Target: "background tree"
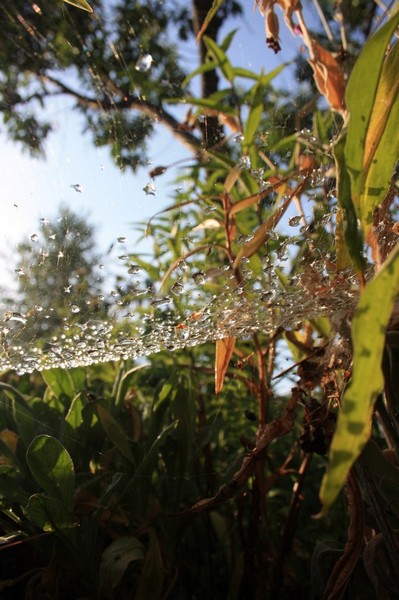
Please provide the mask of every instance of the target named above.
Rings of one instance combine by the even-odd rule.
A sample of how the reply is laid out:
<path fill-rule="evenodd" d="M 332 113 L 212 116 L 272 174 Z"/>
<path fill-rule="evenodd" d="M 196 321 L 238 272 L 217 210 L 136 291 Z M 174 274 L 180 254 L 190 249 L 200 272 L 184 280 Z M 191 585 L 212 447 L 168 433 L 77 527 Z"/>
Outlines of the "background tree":
<path fill-rule="evenodd" d="M 41 220 L 38 231 L 17 246 L 17 261 L 15 265 L 15 271 L 18 276 L 17 283 L 17 298 L 13 301 L 22 315 L 30 317 L 30 336 L 34 332 L 38 337 L 60 329 L 64 325 L 72 324 L 76 320 L 84 322 L 91 318 L 97 318 L 106 314 L 106 307 L 99 299 L 102 280 L 98 273 L 98 258 L 95 252 L 95 229 L 85 218 L 77 215 L 67 207 L 61 207 L 58 216 L 51 220 Z"/>
<path fill-rule="evenodd" d="M 30 0 L 19 0 L 0 7 L 0 21 L 7 34 L 0 43 L 0 107 L 7 130 L 12 139 L 21 142 L 33 152 L 42 154 L 46 137 L 53 127 L 41 109 L 51 97 L 64 95 L 72 99 L 77 109 L 82 112 L 96 144 L 109 146 L 118 165 L 135 168 L 146 161 L 146 142 L 153 132 L 155 123 L 161 123 L 181 142 L 195 152 L 202 146 L 203 136 L 194 134 L 166 108 L 168 99 L 185 95 L 181 85 L 185 75 L 178 46 L 172 39 L 187 40 L 201 25 L 212 3 L 208 0 L 196 0 L 193 6 L 194 18 L 192 22 L 188 7 L 177 2 L 160 2 L 153 0 L 138 2 L 123 0 L 109 4 L 96 0 L 92 3 L 94 13 L 86 13 L 63 3 L 46 0 L 38 4 Z M 239 12 L 239 4 L 233 0 L 229 0 L 212 25 L 209 35 L 215 39 L 225 16 Z M 217 86 L 217 78 L 211 70 L 203 74 L 203 94 L 213 93 Z M 201 132 L 209 145 L 215 143 L 215 117 Z M 201 59 L 204 61 L 205 51 L 202 43 L 200 47 Z"/>

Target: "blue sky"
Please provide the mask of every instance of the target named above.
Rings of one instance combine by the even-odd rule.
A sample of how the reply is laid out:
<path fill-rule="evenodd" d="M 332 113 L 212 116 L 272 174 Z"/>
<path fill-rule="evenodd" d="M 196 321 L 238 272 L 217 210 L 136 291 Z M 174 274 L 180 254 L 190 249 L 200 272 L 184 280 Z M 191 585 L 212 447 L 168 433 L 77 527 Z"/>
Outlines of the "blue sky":
<path fill-rule="evenodd" d="M 3 282 L 11 282 L 13 275 L 13 258 L 15 245 L 24 237 L 32 235 L 38 228 L 39 218 L 52 218 L 61 204 L 67 205 L 75 211 L 85 215 L 96 226 L 98 249 L 103 252 L 120 236 L 127 237 L 125 251 L 136 251 L 137 234 L 131 226 L 132 222 L 149 219 L 152 215 L 171 203 L 174 187 L 172 170 L 155 181 L 157 196 L 147 196 L 143 190 L 149 179 L 144 168 L 136 174 L 122 173 L 113 163 L 107 148 L 97 149 L 92 143 L 89 134 L 82 134 L 83 127 L 80 116 L 72 111 L 70 100 L 60 97 L 48 104 L 48 112 L 57 124 L 56 132 L 50 136 L 47 146 L 47 155 L 45 160 L 32 159 L 17 146 L 6 140 L 3 132 L 0 159 L 0 167 L 2 175 L 2 195 L 0 227 L 0 273 Z M 263 17 L 243 2 L 245 11 L 242 18 L 231 21 L 225 26 L 224 35 L 233 28 L 239 28 L 229 54 L 234 65 L 248 68 L 258 72 L 262 69 L 267 72 L 296 55 L 301 40 L 293 38 L 281 22 L 282 50 L 277 56 L 266 47 Z M 186 151 L 159 125 L 149 153 L 154 166 L 171 163 L 187 156 Z M 296 85 L 288 68 L 275 80 L 278 85 L 290 88 Z M 196 48 L 190 46 L 186 53 L 187 61 L 195 60 Z M 72 187 L 77 184 L 82 188 L 81 194 Z M 145 251 L 147 247 L 143 243 L 139 249 Z"/>

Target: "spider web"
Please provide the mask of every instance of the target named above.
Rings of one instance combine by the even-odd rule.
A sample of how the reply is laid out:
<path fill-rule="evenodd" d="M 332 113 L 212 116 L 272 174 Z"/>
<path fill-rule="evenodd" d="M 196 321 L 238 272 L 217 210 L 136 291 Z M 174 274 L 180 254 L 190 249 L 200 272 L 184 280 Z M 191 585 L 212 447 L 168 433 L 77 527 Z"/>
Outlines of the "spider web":
<path fill-rule="evenodd" d="M 12 302 L 3 302 L 3 315 L 0 321 L 0 370 L 14 369 L 20 374 L 57 367 L 70 368 L 115 360 L 142 357 L 164 350 L 170 351 L 195 346 L 227 337 L 246 339 L 255 333 L 270 335 L 280 327 L 295 328 L 303 321 L 324 316 L 342 318 L 353 309 L 357 299 L 357 283 L 350 273 L 343 273 L 341 279 L 332 285 L 322 250 L 308 265 L 304 257 L 302 273 L 290 273 L 290 261 L 298 253 L 299 242 L 310 235 L 306 216 L 288 211 L 287 216 L 270 235 L 273 242 L 273 252 L 265 252 L 265 259 L 259 258 L 259 266 L 254 270 L 243 262 L 243 281 L 237 284 L 229 267 L 218 276 L 212 292 L 206 287 L 209 276 L 204 255 L 203 277 L 198 276 L 197 262 L 182 261 L 180 277 L 176 277 L 178 270 L 171 274 L 167 292 L 147 285 L 141 269 L 127 260 L 124 276 L 129 272 L 129 282 L 135 293 L 127 303 L 117 291 L 105 292 L 108 305 L 108 316 L 97 318 L 95 310 L 89 318 L 79 316 L 79 306 L 85 303 L 90 308 L 94 295 L 90 289 L 86 298 L 79 288 L 66 290 L 68 311 L 58 314 L 59 309 L 56 305 L 45 308 L 35 304 L 29 311 L 20 307 L 17 298 Z M 111 239 L 111 245 L 117 247 L 117 252 L 104 258 L 103 280 L 111 283 L 119 258 L 131 255 L 123 237 L 114 235 Z M 147 197 L 160 193 L 157 183 L 147 178 L 139 185 Z M 73 188 L 71 193 L 84 191 L 80 183 L 67 182 L 71 174 L 67 171 L 63 184 L 64 188 Z M 323 215 L 325 226 L 333 230 L 335 217 L 333 213 Z M 30 277 L 30 264 L 13 275 L 17 278 Z M 56 329 L 46 327 L 57 315 L 61 323 Z M 144 56 L 142 69 L 151 68 L 151 60 Z M 241 168 L 251 173 L 251 166 L 244 158 Z M 109 197 L 95 198 L 98 204 L 107 203 Z M 36 246 L 33 233 L 30 238 L 33 252 Z M 160 159 L 159 152 L 154 151 L 154 164 Z M 288 284 L 282 284 L 282 277 L 288 278 Z M 59 261 L 67 260 L 67 256 L 60 255 Z M 325 173 L 315 173 L 323 180 Z M 139 312 L 136 300 L 141 297 Z M 174 158 L 181 158 L 178 150 Z M 64 240 L 57 240 L 61 248 Z M 318 185 L 316 181 L 314 188 L 316 194 Z"/>

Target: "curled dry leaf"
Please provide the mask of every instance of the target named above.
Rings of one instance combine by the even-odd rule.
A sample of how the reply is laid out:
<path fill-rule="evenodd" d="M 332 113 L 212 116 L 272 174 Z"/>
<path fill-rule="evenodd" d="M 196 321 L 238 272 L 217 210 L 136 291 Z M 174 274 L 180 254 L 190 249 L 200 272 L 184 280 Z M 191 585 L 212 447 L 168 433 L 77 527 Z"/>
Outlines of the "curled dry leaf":
<path fill-rule="evenodd" d="M 225 376 L 234 349 L 235 343 L 235 338 L 231 337 L 221 339 L 217 340 L 216 345 L 215 373 L 215 393 L 218 394 L 222 390 Z"/>
<path fill-rule="evenodd" d="M 316 40 L 312 40 L 313 59 L 309 59 L 309 63 L 313 69 L 314 79 L 318 89 L 330 105 L 332 109 L 344 116 L 346 115 L 345 96 L 346 83 L 343 72 L 340 65 L 331 52 L 323 48 Z"/>
<path fill-rule="evenodd" d="M 281 49 L 279 42 L 279 21 L 277 15 L 275 14 L 273 4 L 266 12 L 265 22 L 266 38 L 267 46 L 272 49 L 277 54 Z"/>

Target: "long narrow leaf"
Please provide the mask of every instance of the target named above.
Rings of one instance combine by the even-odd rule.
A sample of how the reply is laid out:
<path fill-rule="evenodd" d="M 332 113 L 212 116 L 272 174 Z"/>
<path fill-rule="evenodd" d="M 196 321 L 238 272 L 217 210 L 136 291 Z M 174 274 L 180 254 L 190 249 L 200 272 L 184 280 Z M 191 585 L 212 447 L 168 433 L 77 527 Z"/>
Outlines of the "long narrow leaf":
<path fill-rule="evenodd" d="M 345 151 L 345 159 L 351 182 L 352 198 L 358 218 L 360 218 L 365 229 L 370 226 L 370 209 L 366 206 L 360 207 L 360 199 L 363 186 L 367 177 L 367 171 L 370 166 L 372 157 L 376 150 L 374 136 L 378 137 L 375 116 L 371 122 L 373 110 L 381 111 L 381 107 L 375 105 L 377 94 L 384 71 L 384 62 L 386 58 L 386 50 L 399 23 L 399 12 L 397 12 L 366 44 L 357 61 L 350 77 L 347 88 L 346 99 L 350 114 Z M 392 159 L 386 155 L 387 160 Z M 369 134 L 370 124 L 372 129 Z"/>
<path fill-rule="evenodd" d="M 198 34 L 197 35 L 197 42 L 199 42 L 204 34 L 209 24 L 212 20 L 224 2 L 224 0 L 214 0 L 211 8 L 206 16 L 206 17 Z"/>
<path fill-rule="evenodd" d="M 337 425 L 337 429 L 332 443 L 328 468 L 323 480 L 320 494 L 324 511 L 328 510 L 342 488 L 351 467 L 359 456 L 370 436 L 372 410 L 376 399 L 383 387 L 382 359 L 385 340 L 385 332 L 392 310 L 394 302 L 399 292 L 399 246 L 397 246 L 372 282 L 367 285 L 362 294 L 353 320 L 352 331 L 354 354 L 352 381 L 344 395 Z"/>

